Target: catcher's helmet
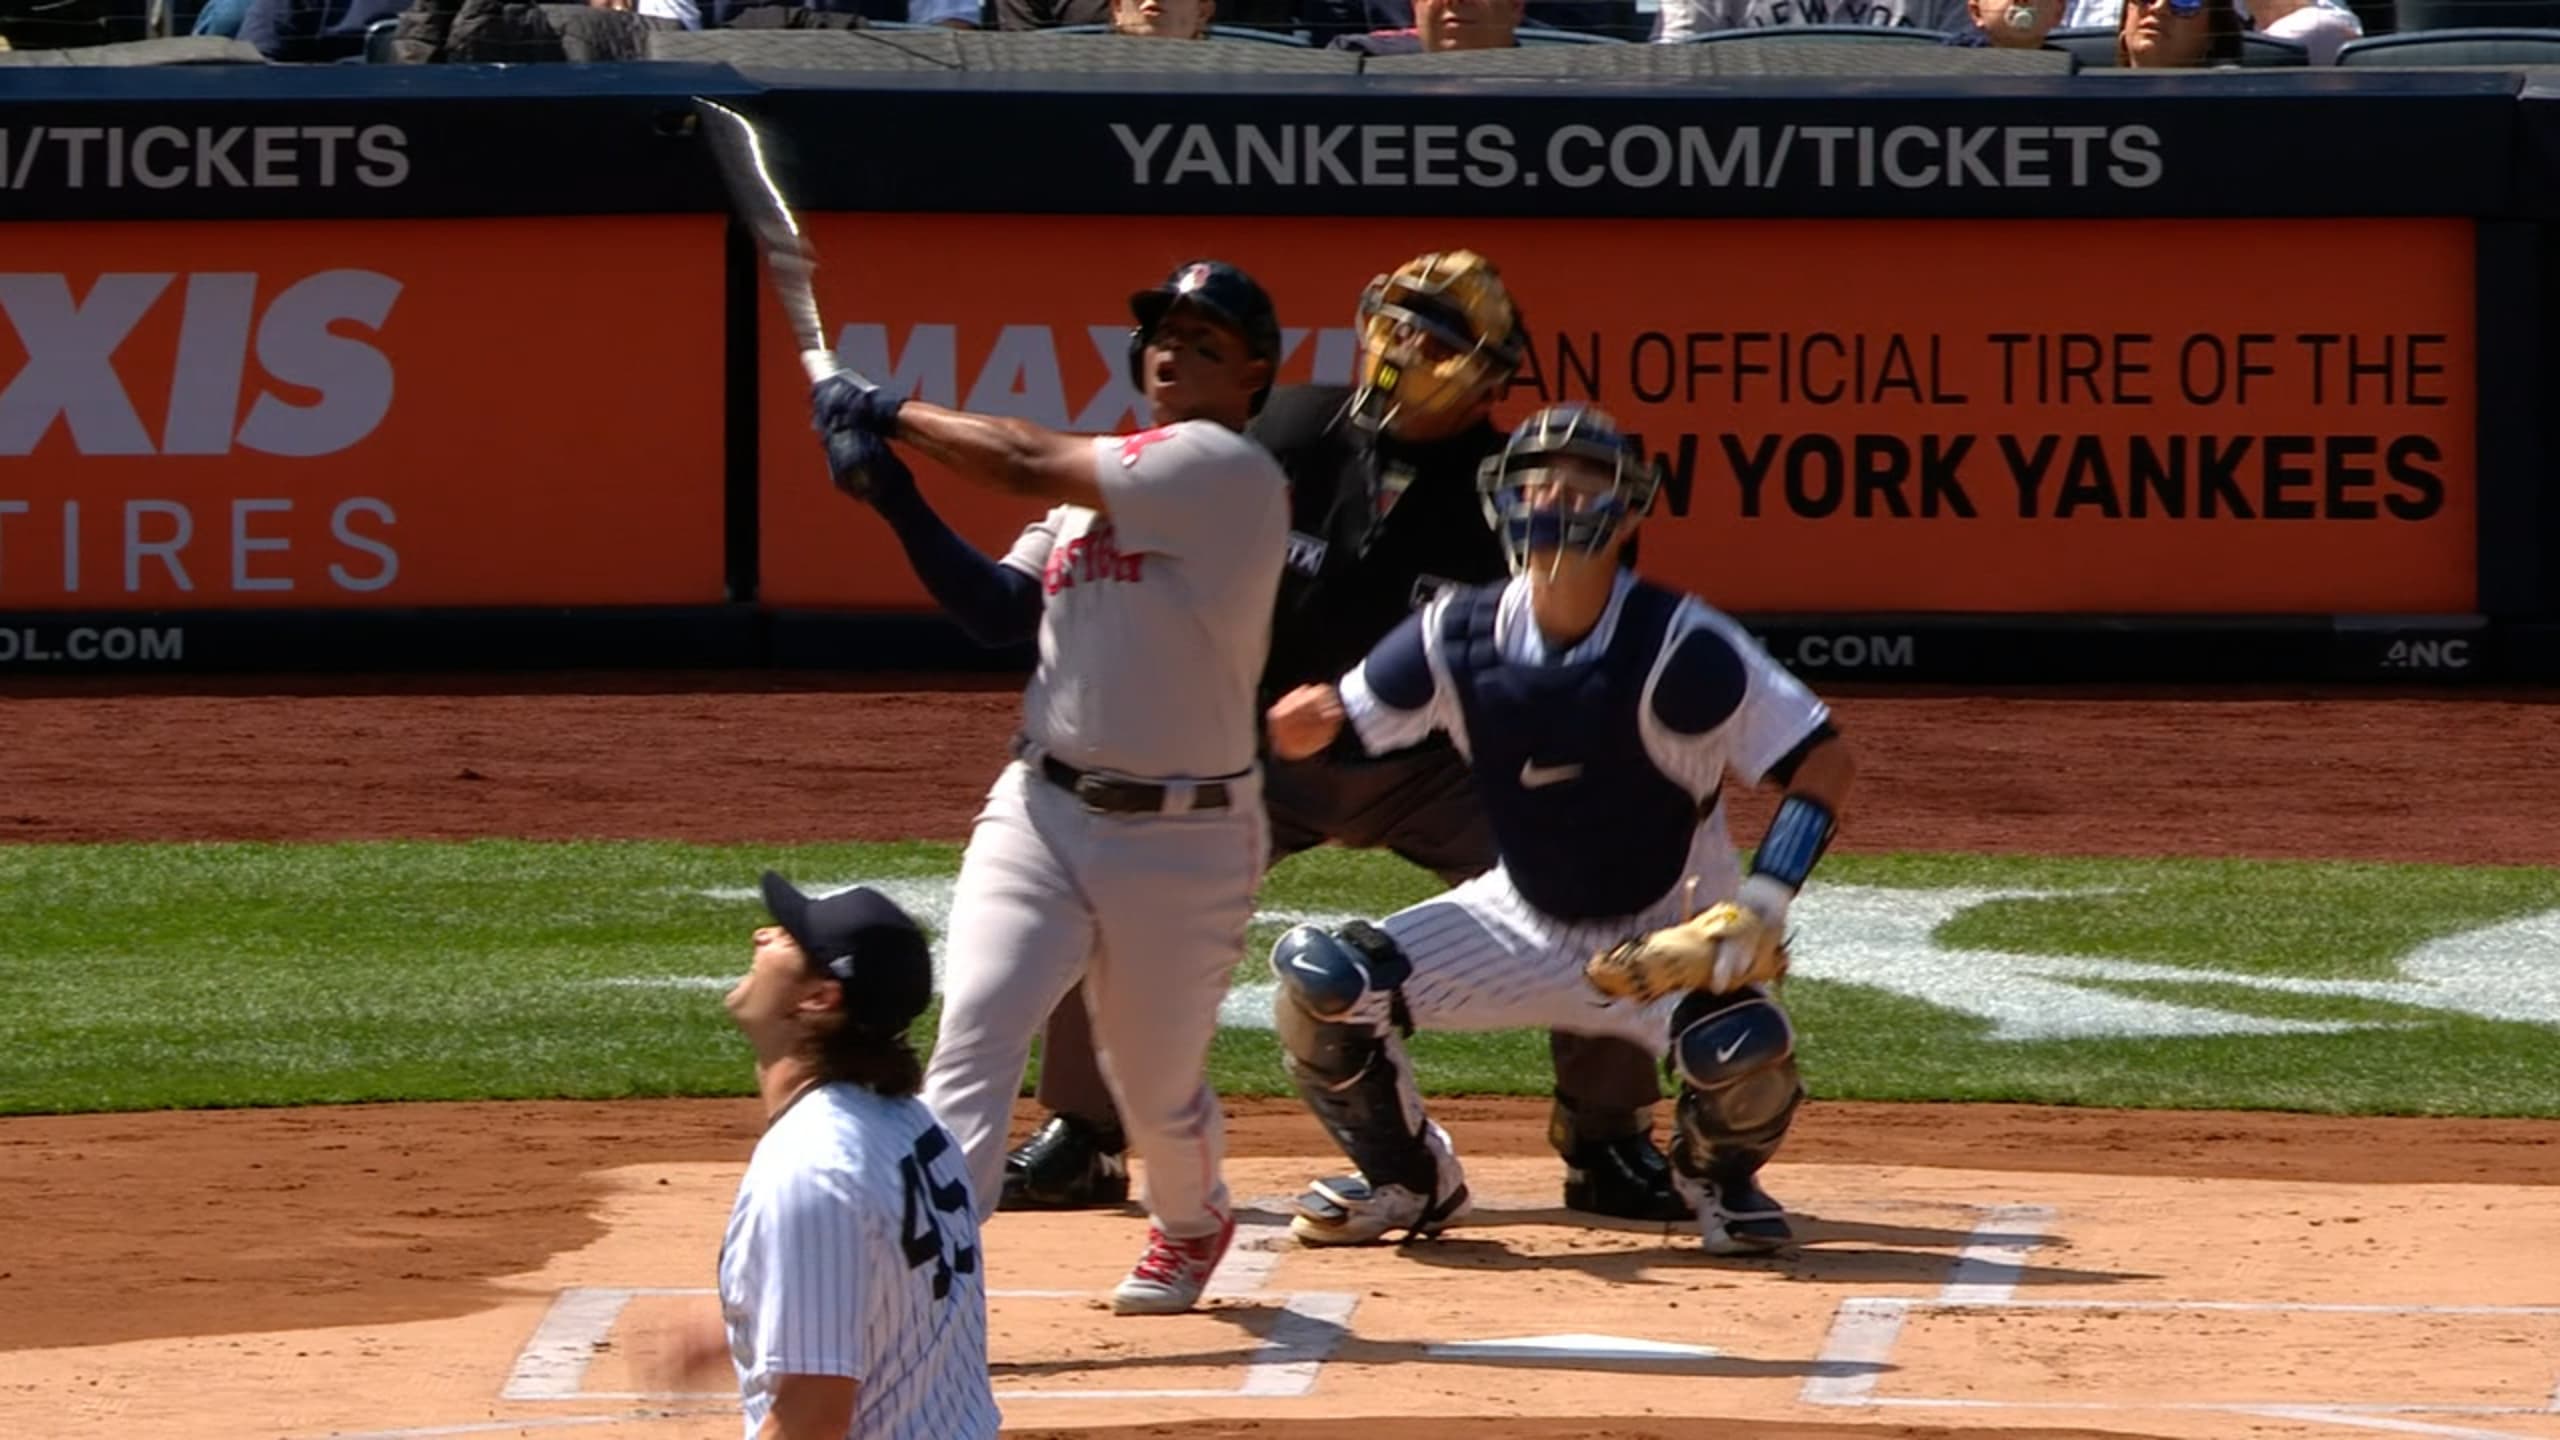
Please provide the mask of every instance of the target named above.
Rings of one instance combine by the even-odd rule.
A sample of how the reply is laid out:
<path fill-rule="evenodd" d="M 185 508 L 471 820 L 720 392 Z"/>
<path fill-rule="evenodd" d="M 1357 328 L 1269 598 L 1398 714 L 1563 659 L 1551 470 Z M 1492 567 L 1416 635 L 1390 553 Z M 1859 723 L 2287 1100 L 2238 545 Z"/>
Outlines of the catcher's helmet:
<path fill-rule="evenodd" d="M 1401 412 L 1436 414 L 1461 411 L 1510 378 L 1526 357 L 1519 312 L 1495 265 L 1474 251 L 1454 250 L 1420 255 L 1390 274 L 1377 276 L 1364 291 L 1357 313 L 1358 362 L 1351 417 L 1362 428 L 1382 428 Z"/>
<path fill-rule="evenodd" d="M 1600 552 L 1612 541 L 1627 518 L 1649 513 L 1662 480 L 1661 471 L 1605 411 L 1576 402 L 1542 408 L 1515 428 L 1501 452 L 1480 466 L 1480 487 L 1487 522 L 1498 532 L 1511 570 L 1519 574 L 1533 550 Z M 1533 509 L 1524 491 L 1531 482 L 1552 479 L 1577 493 L 1577 504 Z"/>
<path fill-rule="evenodd" d="M 1269 363 L 1276 372 L 1281 360 L 1282 340 L 1275 307 L 1267 292 L 1250 275 L 1231 265 L 1216 260 L 1194 260 L 1178 266 L 1155 288 L 1134 293 L 1129 299 L 1134 322 L 1128 341 L 1128 369 L 1132 387 L 1144 393 L 1144 351 L 1157 325 L 1177 303 L 1191 304 L 1243 335 L 1250 354 Z M 1267 384 L 1253 396 L 1253 409 L 1258 412 L 1271 387 Z"/>

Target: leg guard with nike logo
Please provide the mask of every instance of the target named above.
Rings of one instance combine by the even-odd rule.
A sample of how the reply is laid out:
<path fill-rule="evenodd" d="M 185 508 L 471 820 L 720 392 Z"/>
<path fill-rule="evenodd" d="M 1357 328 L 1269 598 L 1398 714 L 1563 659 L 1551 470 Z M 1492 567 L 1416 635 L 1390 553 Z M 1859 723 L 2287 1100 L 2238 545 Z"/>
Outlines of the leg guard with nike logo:
<path fill-rule="evenodd" d="M 1676 1173 L 1697 1193 L 1705 1248 L 1720 1254 L 1762 1253 L 1793 1238 L 1779 1204 L 1759 1189 L 1754 1177 L 1777 1151 L 1805 1094 L 1794 1056 L 1794 1032 L 1787 1014 L 1757 986 L 1729 995 L 1692 994 L 1674 1012 L 1670 1061 L 1680 1083 L 1675 1109 L 1676 1135 L 1670 1158 Z"/>
<path fill-rule="evenodd" d="M 1358 1170 L 1358 1177 L 1320 1182 L 1304 1197 L 1292 1232 L 1312 1243 L 1361 1243 L 1396 1229 L 1430 1234 L 1464 1209 L 1465 1188 L 1444 1133 L 1428 1125 L 1402 1044 L 1405 1022 L 1396 990 L 1410 972 L 1409 962 L 1383 931 L 1355 922 L 1337 934 L 1302 924 L 1285 933 L 1273 950 L 1272 965 L 1279 982 L 1274 1014 L 1286 1071 L 1312 1111 Z"/>

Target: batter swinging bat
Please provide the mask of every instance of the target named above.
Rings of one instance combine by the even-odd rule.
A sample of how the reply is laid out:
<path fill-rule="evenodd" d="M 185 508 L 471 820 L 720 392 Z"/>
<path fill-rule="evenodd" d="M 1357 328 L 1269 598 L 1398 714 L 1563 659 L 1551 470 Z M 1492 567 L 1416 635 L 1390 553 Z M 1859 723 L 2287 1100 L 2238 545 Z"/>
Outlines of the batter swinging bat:
<path fill-rule="evenodd" d="M 768 280 L 783 310 L 800 353 L 800 359 L 813 384 L 846 370 L 836 359 L 819 314 L 812 284 L 818 261 L 814 246 L 789 206 L 773 176 L 766 139 L 747 117 L 715 101 L 695 100 L 713 155 L 739 214 L 753 236 L 765 263 Z"/>

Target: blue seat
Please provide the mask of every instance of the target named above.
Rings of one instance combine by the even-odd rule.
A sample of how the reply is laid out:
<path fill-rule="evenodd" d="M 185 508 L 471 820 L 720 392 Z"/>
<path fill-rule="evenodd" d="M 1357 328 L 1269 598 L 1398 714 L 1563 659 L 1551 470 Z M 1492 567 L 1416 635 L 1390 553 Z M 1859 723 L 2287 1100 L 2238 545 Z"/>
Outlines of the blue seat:
<path fill-rule="evenodd" d="M 374 64 L 395 63 L 394 44 L 398 22 L 396 17 L 387 17 L 370 23 L 365 30 L 361 58 L 363 63 Z"/>
<path fill-rule="evenodd" d="M 2560 64 L 2560 28 L 2479 27 L 2405 32 L 2350 40 L 2339 50 L 2335 64 L 2343 68 L 2390 68 L 2461 66 L 2528 66 Z"/>

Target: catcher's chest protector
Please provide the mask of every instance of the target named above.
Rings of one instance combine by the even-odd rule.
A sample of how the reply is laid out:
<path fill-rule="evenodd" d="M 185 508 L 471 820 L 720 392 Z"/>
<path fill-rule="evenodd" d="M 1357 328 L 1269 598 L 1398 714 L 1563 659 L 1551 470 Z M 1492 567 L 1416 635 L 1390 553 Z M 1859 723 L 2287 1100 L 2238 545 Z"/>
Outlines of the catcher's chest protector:
<path fill-rule="evenodd" d="M 1699 818 L 1698 801 L 1658 769 L 1646 751 L 1639 725 L 1646 688 L 1680 597 L 1640 581 L 1629 589 L 1610 637 L 1597 659 L 1569 664 L 1524 665 L 1506 661 L 1495 647 L 1495 621 L 1503 586 L 1471 590 L 1453 602 L 1443 616 L 1443 658 L 1464 720 L 1481 797 L 1509 876 L 1522 896 L 1544 913 L 1568 921 L 1634 914 L 1661 900 L 1682 877 Z"/>

